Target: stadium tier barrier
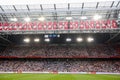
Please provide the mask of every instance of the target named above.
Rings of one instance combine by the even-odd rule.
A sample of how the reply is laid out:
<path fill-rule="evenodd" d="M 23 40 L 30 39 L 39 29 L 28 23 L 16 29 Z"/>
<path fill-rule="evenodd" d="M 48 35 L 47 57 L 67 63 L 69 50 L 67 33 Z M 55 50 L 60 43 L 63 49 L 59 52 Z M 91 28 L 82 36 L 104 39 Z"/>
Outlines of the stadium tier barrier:
<path fill-rule="evenodd" d="M 53 21 L 46 22 L 42 23 L 44 22 L 29 22 L 25 23 L 17 22 L 11 22 L 13 23 L 9 22 L 0 22 L 0 32 L 9 31 L 34 31 L 38 30 L 39 31 L 46 30 L 50 31 L 51 30 L 93 30 L 91 29 L 99 30 L 104 29 L 102 30 L 107 29 L 119 29 L 117 25 L 116 20 L 96 20 L 98 21 L 89 20 L 83 21 L 85 20 L 81 21 L 71 21 L 70 24 L 70 28 L 68 28 L 68 23 L 67 21 L 63 21 L 57 22 L 55 21 L 51 22 Z M 47 26 L 49 27 L 46 27 Z"/>
<path fill-rule="evenodd" d="M 120 56 L 67 56 L 69 57 L 63 56 L 65 57 L 59 56 L 61 57 L 57 56 L 48 56 L 50 57 L 44 56 L 18 56 L 20 57 L 16 56 L 0 56 L 0 58 L 12 58 L 10 59 L 15 58 L 32 58 L 30 59 L 35 58 L 120 58 Z"/>
<path fill-rule="evenodd" d="M 14 72 L 0 72 L 0 74 L 8 74 L 11 73 L 9 74 L 18 73 L 16 74 L 24 73 L 28 73 L 29 74 L 30 73 L 35 74 L 39 73 L 40 74 L 120 74 L 120 73 L 107 72 L 40 72 L 36 71 L 28 72 L 21 72 L 18 71 Z"/>

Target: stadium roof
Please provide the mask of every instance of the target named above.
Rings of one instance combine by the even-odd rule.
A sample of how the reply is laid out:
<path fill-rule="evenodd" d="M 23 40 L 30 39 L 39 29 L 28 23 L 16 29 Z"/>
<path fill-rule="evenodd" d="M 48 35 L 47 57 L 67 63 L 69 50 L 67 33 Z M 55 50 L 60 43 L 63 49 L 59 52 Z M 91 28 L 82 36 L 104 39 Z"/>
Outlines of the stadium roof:
<path fill-rule="evenodd" d="M 120 1 L 118 0 L 10 0 L 12 1 L 8 0 L 0 0 L 0 5 L 18 5 L 31 4 L 39 4 L 37 3 L 44 4 L 53 4 L 66 3 L 77 3 L 90 2 L 100 2 L 113 1 Z"/>
<path fill-rule="evenodd" d="M 17 18 L 19 22 L 23 21 L 23 17 L 24 18 L 27 16 L 31 18 L 33 20 L 31 21 L 36 21 L 40 16 L 44 16 L 46 19 L 46 21 L 59 21 L 63 20 L 65 21 L 67 16 L 72 16 L 73 20 L 80 20 L 81 15 L 82 16 L 86 16 L 88 20 L 91 20 L 94 14 L 98 14 L 102 16 L 103 19 L 117 19 L 120 12 L 120 0 L 0 0 L 0 21 L 3 22 L 11 22 L 11 20 L 10 19 L 15 17 Z M 3 45 L 9 43 L 14 42 L 14 38 L 16 41 L 20 39 L 18 38 L 14 35 L 1 35 L 0 38 L 0 45 Z M 120 36 L 119 32 L 116 34 L 107 34 L 108 38 L 107 37 L 106 41 L 111 41 L 117 39 L 116 41 L 119 42 L 120 38 L 119 36 Z M 19 36 L 23 39 L 21 36 L 21 35 Z M 102 38 L 105 39 L 106 37 Z M 103 36 L 105 36 L 104 33 Z M 5 42 L 2 41 L 4 40 Z M 23 34 L 22 36 L 24 36 Z M 100 40 L 102 40 L 101 38 Z"/>
<path fill-rule="evenodd" d="M 51 21 L 55 20 L 60 21 L 60 20 L 64 21 L 67 16 L 72 16 L 73 18 L 73 20 L 80 20 L 81 15 L 82 16 L 86 16 L 88 20 L 89 19 L 90 19 L 96 14 L 97 14 L 101 15 L 103 19 L 117 19 L 120 9 L 120 1 L 118 0 L 89 0 L 91 1 L 83 0 L 51 0 L 19 0 L 10 0 L 12 1 L 6 0 L 0 0 L 0 9 L 1 19 L 0 21 L 11 21 L 10 19 L 15 17 L 19 20 L 17 21 L 23 21 L 23 17 L 24 18 L 27 16 L 31 18 L 33 20 L 31 21 L 36 21 L 40 16 L 44 16 L 46 19 L 46 21 Z"/>

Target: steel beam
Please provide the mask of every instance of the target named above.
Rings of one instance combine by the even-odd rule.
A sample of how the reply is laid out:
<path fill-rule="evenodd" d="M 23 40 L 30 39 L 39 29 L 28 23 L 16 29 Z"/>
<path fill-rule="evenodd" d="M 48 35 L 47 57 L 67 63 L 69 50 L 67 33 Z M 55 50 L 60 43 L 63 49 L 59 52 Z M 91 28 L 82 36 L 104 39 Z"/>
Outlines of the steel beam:
<path fill-rule="evenodd" d="M 14 10 L 17 11 L 16 7 L 15 6 L 14 4 L 13 6 Z"/>
<path fill-rule="evenodd" d="M 17 34 L 47 34 L 56 32 L 60 34 L 66 33 L 70 32 L 68 33 L 116 33 L 120 32 L 120 29 L 113 29 L 115 30 L 111 29 L 103 30 L 91 29 L 93 30 L 42 30 L 38 31 L 34 30 L 30 31 L 8 31 L 0 32 L 0 35 L 4 35 L 8 34 L 6 35 Z"/>
<path fill-rule="evenodd" d="M 120 33 L 120 31 L 114 35 L 109 39 L 106 41 L 106 43 L 110 42 L 112 40 L 117 37 Z"/>
<path fill-rule="evenodd" d="M 3 12 L 4 11 L 0 11 L 0 13 L 4 14 L 15 13 L 36 13 L 45 12 L 45 13 L 48 12 L 48 13 L 51 12 L 65 12 L 69 10 L 67 9 L 63 8 L 59 9 L 61 8 L 57 8 L 56 10 L 52 9 L 54 10 L 48 10 L 50 9 L 43 10 L 42 5 L 39 6 L 41 6 L 41 10 L 28 11 L 27 9 L 25 10 L 24 11 L 24 12 L 21 10 L 23 9 L 20 9 L 16 11 L 8 11 L 10 10 Z M 72 8 L 68 9 L 73 12 L 89 11 L 103 11 L 108 10 L 106 11 L 115 10 L 119 10 L 120 8 L 116 7 L 108 8 L 96 8 L 98 9 L 94 8 L 93 9 L 91 8 L 89 9 L 85 8 L 87 9 L 74 8 L 70 7 Z"/>
<path fill-rule="evenodd" d="M 1 36 L 0 37 L 0 38 L 10 43 L 13 43 L 11 41 Z"/>

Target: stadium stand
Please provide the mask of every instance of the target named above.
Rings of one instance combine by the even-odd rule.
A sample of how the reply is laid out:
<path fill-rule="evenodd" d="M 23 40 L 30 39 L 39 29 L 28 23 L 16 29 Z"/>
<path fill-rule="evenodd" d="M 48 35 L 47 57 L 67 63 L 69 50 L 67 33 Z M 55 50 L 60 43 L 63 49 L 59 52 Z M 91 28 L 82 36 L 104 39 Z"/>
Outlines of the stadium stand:
<path fill-rule="evenodd" d="M 79 57 L 77 56 L 82 57 L 106 57 L 115 56 L 119 56 L 120 54 L 118 54 L 116 50 L 111 46 L 105 45 L 97 45 L 93 46 L 95 45 L 89 46 L 66 46 L 68 45 L 62 46 L 56 45 L 52 46 L 48 45 L 50 46 L 18 46 L 10 47 L 6 48 L 6 50 L 0 54 L 0 56 L 12 56 L 21 57 L 32 56 L 30 57 L 34 56 L 49 57 L 47 58 L 52 57 Z"/>
<path fill-rule="evenodd" d="M 2 60 L 1 58 L 0 63 L 0 71 L 5 71 L 3 72 L 10 71 L 16 71 L 20 70 L 23 71 L 27 71 L 31 72 L 33 71 L 48 72 L 55 72 L 53 71 L 62 72 L 109 72 L 116 73 L 120 72 L 120 60 L 109 60 L 105 59 L 101 60 L 97 59 L 92 59 L 86 60 L 88 59 L 81 59 L 83 60 L 79 59 L 39 59 L 35 60 L 34 58 L 34 60 L 28 59 L 21 59 L 23 60 L 19 59 L 15 60 L 16 59 L 10 60 L 11 59 L 7 60 Z"/>

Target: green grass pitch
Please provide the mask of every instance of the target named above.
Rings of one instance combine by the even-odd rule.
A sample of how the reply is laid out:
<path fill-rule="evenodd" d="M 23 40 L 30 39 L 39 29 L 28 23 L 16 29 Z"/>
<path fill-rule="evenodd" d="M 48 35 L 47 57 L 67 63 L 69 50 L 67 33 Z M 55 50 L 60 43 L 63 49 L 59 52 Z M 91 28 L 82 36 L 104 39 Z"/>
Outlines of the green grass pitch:
<path fill-rule="evenodd" d="M 103 75 L 99 74 L 101 75 L 93 74 L 0 74 L 0 80 L 120 80 L 120 75 Z"/>

